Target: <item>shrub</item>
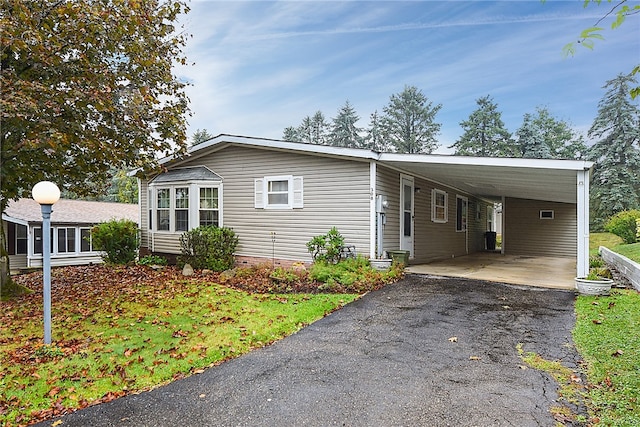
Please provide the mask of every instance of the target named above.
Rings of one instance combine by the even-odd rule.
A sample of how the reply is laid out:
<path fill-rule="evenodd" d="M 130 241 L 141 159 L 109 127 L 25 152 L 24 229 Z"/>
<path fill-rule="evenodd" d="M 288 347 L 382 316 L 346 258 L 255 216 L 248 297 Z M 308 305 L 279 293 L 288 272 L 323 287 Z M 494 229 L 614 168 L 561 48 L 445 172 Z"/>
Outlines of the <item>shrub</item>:
<path fill-rule="evenodd" d="M 150 266 L 155 265 L 166 266 L 168 263 L 167 259 L 161 256 L 155 255 L 146 255 L 138 260 L 138 264 L 141 265 Z"/>
<path fill-rule="evenodd" d="M 610 218 L 605 225 L 606 230 L 622 238 L 626 244 L 630 244 L 635 243 L 638 239 L 638 219 L 640 219 L 640 210 L 630 210 L 617 213 Z"/>
<path fill-rule="evenodd" d="M 314 260 L 315 261 L 323 261 L 334 264 L 341 260 L 342 253 L 342 249 L 344 245 L 344 237 L 339 232 L 336 227 L 332 227 L 330 231 L 326 234 L 313 237 L 306 245 Z"/>
<path fill-rule="evenodd" d="M 180 238 L 181 250 L 181 255 L 177 257 L 178 265 L 181 267 L 188 263 L 195 269 L 208 269 L 219 272 L 227 270 L 233 267 L 235 260 L 234 253 L 238 243 L 238 239 L 234 231 L 228 228 L 221 228 L 213 226 L 203 226 L 184 233 Z"/>
<path fill-rule="evenodd" d="M 92 228 L 91 233 L 92 244 L 94 249 L 104 252 L 102 256 L 103 261 L 108 264 L 127 264 L 132 262 L 136 259 L 139 242 L 137 224 L 130 220 L 114 220 L 116 219 L 96 225 Z"/>

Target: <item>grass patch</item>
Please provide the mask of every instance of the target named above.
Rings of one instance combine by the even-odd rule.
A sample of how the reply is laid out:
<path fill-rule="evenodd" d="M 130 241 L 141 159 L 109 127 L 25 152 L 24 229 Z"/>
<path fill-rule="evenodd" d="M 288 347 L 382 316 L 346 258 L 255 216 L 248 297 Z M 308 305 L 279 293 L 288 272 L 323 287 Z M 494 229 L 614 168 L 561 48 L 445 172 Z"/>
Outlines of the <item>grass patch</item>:
<path fill-rule="evenodd" d="M 0 336 L 0 425 L 24 424 L 62 414 L 71 410 L 110 400 L 130 392 L 152 388 L 183 376 L 201 372 L 204 368 L 278 340 L 357 298 L 356 294 L 259 294 L 228 288 L 213 281 L 217 276 L 195 276 L 186 281 L 174 268 L 156 272 L 146 267 L 113 268 L 94 266 L 90 267 L 57 269 L 53 270 L 52 297 L 52 334 L 54 342 L 51 346 L 42 346 L 42 304 L 41 287 L 32 294 L 22 296 L 3 304 L 0 320 L 2 327 Z M 41 278 L 41 273 L 34 273 L 28 281 L 33 289 Z"/>
<path fill-rule="evenodd" d="M 618 253 L 640 264 L 640 241 L 639 243 L 620 245 L 611 248 L 614 252 Z"/>
<path fill-rule="evenodd" d="M 601 297 L 579 296 L 576 302 L 576 325 L 573 332 L 574 341 L 586 364 L 586 370 L 589 386 L 586 392 L 587 402 L 592 424 L 600 423 L 609 426 L 640 426 L 640 348 L 640 294 L 633 290 L 612 290 L 610 297 Z"/>
<path fill-rule="evenodd" d="M 614 247 L 622 244 L 623 240 L 619 237 L 611 233 L 603 232 L 601 233 L 590 233 L 590 239 L 589 243 L 590 255 L 598 255 L 598 247 L 603 246 L 613 250 Z"/>
<path fill-rule="evenodd" d="M 554 405 L 549 410 L 559 426 L 567 423 L 584 422 L 584 416 L 576 413 L 574 409 L 583 405 L 584 386 L 580 377 L 576 372 L 565 366 L 559 361 L 551 361 L 534 352 L 525 352 L 520 342 L 516 347 L 520 357 L 529 367 L 545 372 L 551 376 L 559 384 L 558 397 L 558 405 Z"/>

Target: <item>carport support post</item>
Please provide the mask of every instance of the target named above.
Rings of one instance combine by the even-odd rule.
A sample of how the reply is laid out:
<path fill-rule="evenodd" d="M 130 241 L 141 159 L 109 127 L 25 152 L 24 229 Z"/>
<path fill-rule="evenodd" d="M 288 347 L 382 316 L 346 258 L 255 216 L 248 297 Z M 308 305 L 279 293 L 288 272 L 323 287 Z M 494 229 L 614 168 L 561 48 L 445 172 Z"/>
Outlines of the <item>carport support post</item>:
<path fill-rule="evenodd" d="M 586 277 L 589 272 L 589 187 L 590 169 L 577 172 L 577 277 Z"/>

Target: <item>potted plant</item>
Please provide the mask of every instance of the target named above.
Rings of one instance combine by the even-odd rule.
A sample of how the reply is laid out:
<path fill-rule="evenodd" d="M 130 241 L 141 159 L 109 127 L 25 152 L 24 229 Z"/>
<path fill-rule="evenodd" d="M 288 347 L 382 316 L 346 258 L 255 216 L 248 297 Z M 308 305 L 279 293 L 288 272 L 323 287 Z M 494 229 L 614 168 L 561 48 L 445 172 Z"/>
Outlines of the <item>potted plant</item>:
<path fill-rule="evenodd" d="M 587 295 L 609 295 L 611 287 L 613 283 L 613 279 L 604 276 L 609 275 L 610 277 L 610 273 L 607 268 L 601 269 L 592 268 L 586 277 L 576 277 L 575 280 L 576 288 L 580 294 Z"/>

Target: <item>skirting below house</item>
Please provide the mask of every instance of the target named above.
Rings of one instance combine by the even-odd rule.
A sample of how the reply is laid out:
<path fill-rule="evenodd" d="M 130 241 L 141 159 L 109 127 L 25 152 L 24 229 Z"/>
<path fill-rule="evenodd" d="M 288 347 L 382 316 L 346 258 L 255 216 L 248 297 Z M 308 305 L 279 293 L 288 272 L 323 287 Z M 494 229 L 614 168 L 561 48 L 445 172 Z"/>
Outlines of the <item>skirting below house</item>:
<path fill-rule="evenodd" d="M 276 267 L 290 268 L 294 264 L 302 263 L 308 266 L 310 263 L 303 261 L 298 261 L 286 259 L 277 259 L 262 257 L 236 256 L 236 267 L 245 267 L 261 265 L 268 265 Z"/>

